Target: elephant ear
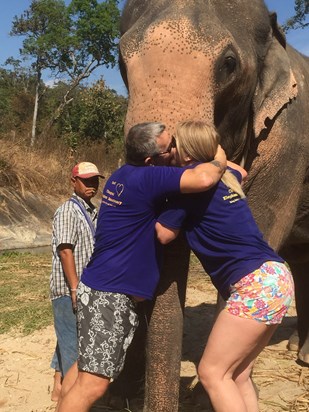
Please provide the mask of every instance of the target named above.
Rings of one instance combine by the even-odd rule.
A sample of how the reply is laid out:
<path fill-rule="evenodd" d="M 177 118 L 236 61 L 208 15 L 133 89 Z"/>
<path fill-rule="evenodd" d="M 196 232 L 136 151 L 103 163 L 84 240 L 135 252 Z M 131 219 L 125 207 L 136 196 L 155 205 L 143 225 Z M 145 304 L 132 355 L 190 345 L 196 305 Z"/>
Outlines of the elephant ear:
<path fill-rule="evenodd" d="M 277 24 L 276 14 L 274 12 L 270 17 L 273 30 L 273 35 L 271 43 L 263 63 L 263 67 L 253 99 L 254 123 L 254 128 L 255 136 L 258 137 L 262 130 L 266 128 L 265 122 L 267 119 L 273 119 L 280 110 L 292 99 L 297 96 L 297 84 L 291 68 L 291 64 L 285 48 L 286 43 L 284 34 Z"/>

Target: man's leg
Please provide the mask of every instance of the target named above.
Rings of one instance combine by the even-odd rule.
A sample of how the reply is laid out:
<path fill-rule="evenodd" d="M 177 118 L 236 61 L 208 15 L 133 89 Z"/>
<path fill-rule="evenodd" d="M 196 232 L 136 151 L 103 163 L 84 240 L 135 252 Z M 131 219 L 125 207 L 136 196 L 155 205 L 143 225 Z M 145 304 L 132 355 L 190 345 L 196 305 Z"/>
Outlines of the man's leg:
<path fill-rule="evenodd" d="M 54 381 L 53 388 L 51 394 L 51 399 L 53 402 L 57 402 L 59 399 L 61 391 L 62 385 L 62 379 L 61 372 L 56 370 L 55 369 L 54 377 Z"/>
<path fill-rule="evenodd" d="M 93 290 L 80 282 L 78 293 L 78 320 L 79 340 L 78 375 L 76 379 L 77 364 L 71 368 L 64 380 L 61 398 L 58 405 L 57 412 L 73 410 L 77 412 L 87 411 L 96 400 L 103 396 L 109 385 L 111 377 L 116 378 L 123 368 L 126 351 L 132 340 L 138 324 L 138 317 L 135 311 L 135 304 L 127 295 Z M 79 298 L 83 294 L 83 299 Z"/>
<path fill-rule="evenodd" d="M 104 395 L 109 385 L 110 380 L 111 379 L 103 376 L 81 371 L 79 371 L 78 376 L 75 382 L 71 388 L 67 393 L 60 401 L 57 408 L 57 412 L 85 412 L 89 411 L 94 402 Z"/>
<path fill-rule="evenodd" d="M 54 325 L 57 338 L 57 353 L 59 361 L 60 370 L 62 374 L 63 378 L 77 359 L 78 355 L 77 326 L 76 316 L 73 312 L 71 298 L 68 296 L 64 296 L 52 301 L 52 305 L 54 316 Z"/>
<path fill-rule="evenodd" d="M 51 400 L 55 402 L 59 400 L 61 390 L 62 382 L 62 377 L 61 370 L 59 362 L 59 352 L 58 343 L 57 343 L 53 357 L 50 365 L 53 370 L 54 368 L 54 381 L 53 388 L 51 394 Z"/>
<path fill-rule="evenodd" d="M 62 382 L 61 392 L 61 398 L 63 398 L 71 389 L 75 383 L 78 377 L 78 371 L 77 360 L 68 371 L 64 378 Z M 60 397 L 58 398 L 59 400 L 60 398 Z"/>

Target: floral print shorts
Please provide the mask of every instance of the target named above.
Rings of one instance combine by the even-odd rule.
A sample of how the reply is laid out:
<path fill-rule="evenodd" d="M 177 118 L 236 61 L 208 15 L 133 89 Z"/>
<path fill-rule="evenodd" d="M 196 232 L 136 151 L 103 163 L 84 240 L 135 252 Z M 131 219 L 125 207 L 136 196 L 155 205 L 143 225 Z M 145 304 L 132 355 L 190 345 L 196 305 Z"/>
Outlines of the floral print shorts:
<path fill-rule="evenodd" d="M 99 291 L 89 288 L 80 281 L 77 293 L 77 317 L 79 348 L 78 369 L 88 372 L 94 373 L 113 379 L 117 377 L 123 368 L 127 349 L 132 341 L 136 329 L 138 325 L 138 316 L 135 311 L 135 304 L 126 294 Z"/>
<path fill-rule="evenodd" d="M 280 324 L 291 303 L 294 293 L 294 285 L 291 273 L 286 263 L 270 261 L 264 263 L 260 268 L 242 278 L 239 282 L 231 286 L 231 294 L 226 304 L 225 308 L 230 314 L 244 318 L 251 319 L 268 324 Z"/>

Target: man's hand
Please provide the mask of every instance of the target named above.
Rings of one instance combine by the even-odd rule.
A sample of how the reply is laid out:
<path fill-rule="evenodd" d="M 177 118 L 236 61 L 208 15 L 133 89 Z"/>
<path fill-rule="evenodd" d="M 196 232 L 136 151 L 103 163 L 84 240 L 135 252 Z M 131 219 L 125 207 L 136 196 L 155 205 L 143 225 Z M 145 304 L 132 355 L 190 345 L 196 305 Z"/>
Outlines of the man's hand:
<path fill-rule="evenodd" d="M 76 314 L 77 310 L 77 293 L 76 289 L 70 291 L 71 294 L 72 306 L 73 313 Z"/>

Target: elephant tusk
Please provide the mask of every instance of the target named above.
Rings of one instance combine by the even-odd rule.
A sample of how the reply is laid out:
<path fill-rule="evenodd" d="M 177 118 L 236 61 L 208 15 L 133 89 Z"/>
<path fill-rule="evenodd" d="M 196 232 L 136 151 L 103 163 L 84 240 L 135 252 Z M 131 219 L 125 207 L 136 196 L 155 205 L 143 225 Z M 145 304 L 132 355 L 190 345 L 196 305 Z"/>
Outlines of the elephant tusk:
<path fill-rule="evenodd" d="M 246 159 L 246 157 L 247 156 L 243 155 L 240 162 L 240 166 L 244 168 L 245 163 Z"/>
<path fill-rule="evenodd" d="M 191 391 L 193 391 L 196 385 L 198 384 L 199 380 L 198 376 L 196 375 L 188 386 L 188 389 Z"/>

